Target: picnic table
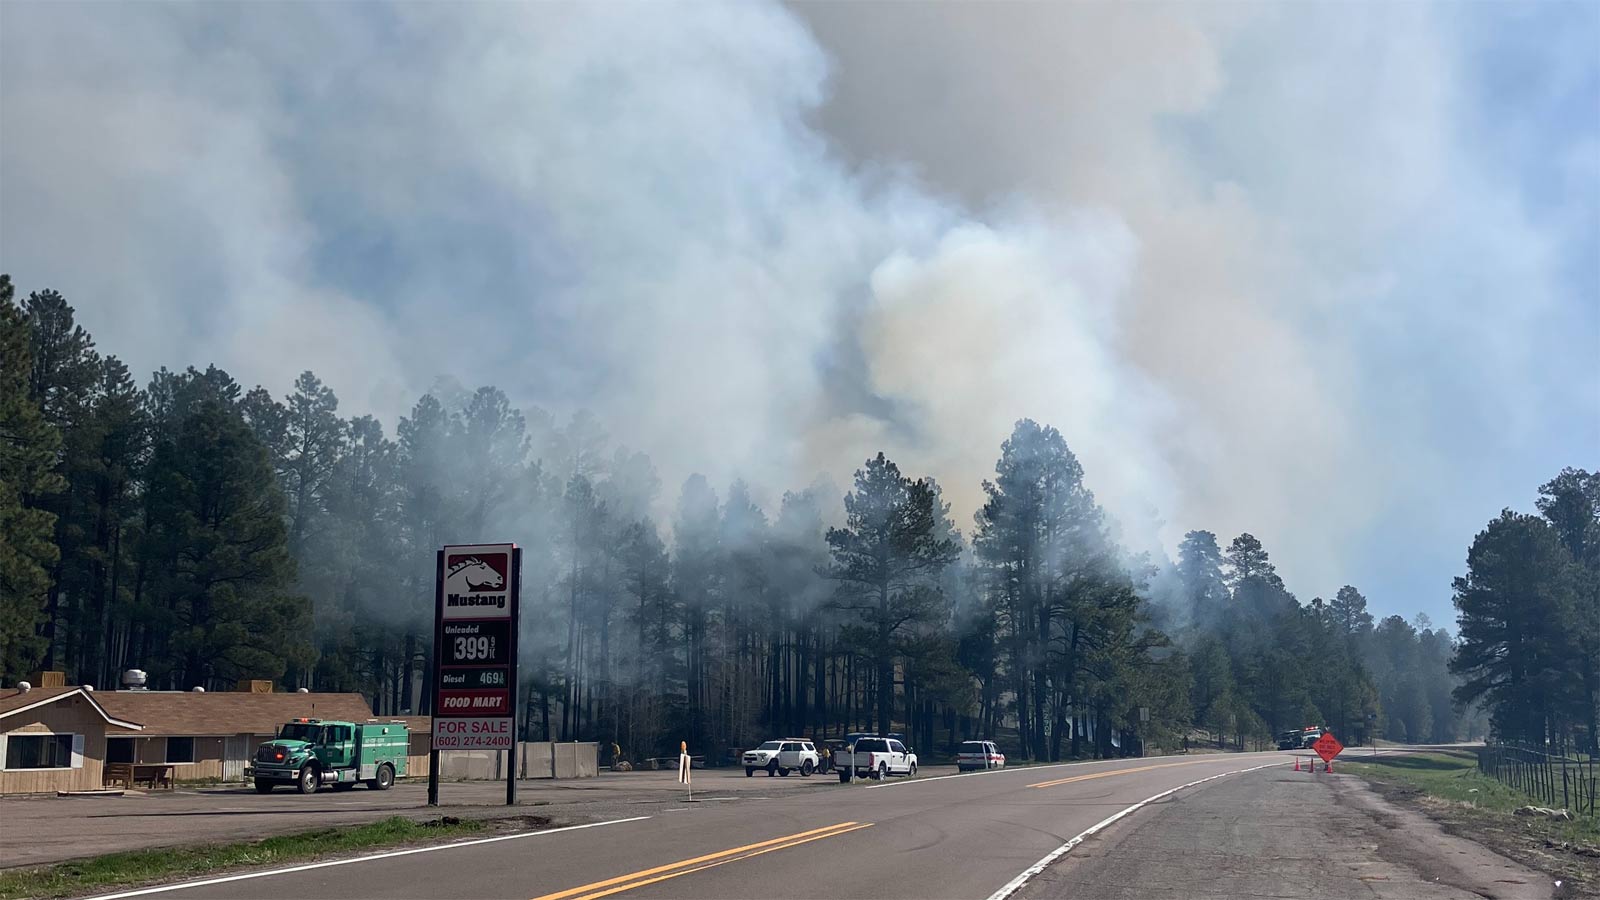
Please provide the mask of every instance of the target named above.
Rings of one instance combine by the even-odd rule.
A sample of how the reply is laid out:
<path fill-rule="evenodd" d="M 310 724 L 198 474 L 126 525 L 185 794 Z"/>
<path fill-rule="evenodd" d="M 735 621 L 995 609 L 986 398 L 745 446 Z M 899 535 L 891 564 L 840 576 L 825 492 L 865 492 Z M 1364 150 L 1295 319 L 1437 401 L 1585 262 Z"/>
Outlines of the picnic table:
<path fill-rule="evenodd" d="M 112 763 L 105 766 L 103 783 L 108 786 L 120 784 L 131 790 L 141 784 L 147 785 L 150 789 L 174 790 L 175 765 L 169 764 L 138 764 Z"/>
<path fill-rule="evenodd" d="M 658 770 L 668 768 L 677 768 L 679 757 L 661 757 L 649 758 L 646 760 L 651 770 Z M 691 767 L 706 768 L 706 757 L 702 755 L 690 755 Z"/>

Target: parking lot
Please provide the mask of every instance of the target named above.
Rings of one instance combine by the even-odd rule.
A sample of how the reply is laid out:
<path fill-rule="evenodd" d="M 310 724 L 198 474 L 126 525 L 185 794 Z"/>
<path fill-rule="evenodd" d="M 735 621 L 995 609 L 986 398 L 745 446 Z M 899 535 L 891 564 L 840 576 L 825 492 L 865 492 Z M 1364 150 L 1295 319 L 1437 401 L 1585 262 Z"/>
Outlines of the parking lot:
<path fill-rule="evenodd" d="M 246 840 L 333 825 L 358 824 L 397 815 L 421 820 L 444 814 L 467 817 L 534 813 L 567 824 L 644 814 L 680 805 L 689 795 L 671 771 L 603 772 L 594 779 L 519 781 L 517 809 L 504 807 L 504 782 L 444 782 L 440 789 L 441 807 L 427 807 L 425 782 L 402 782 L 386 793 L 359 788 L 346 792 L 322 791 L 306 797 L 284 787 L 268 795 L 258 795 L 247 785 L 189 788 L 151 793 L 131 791 L 120 797 L 25 797 L 0 799 L 0 868 L 42 864 L 133 849 Z M 834 776 L 746 777 L 742 769 L 695 769 L 692 788 L 695 799 L 722 802 L 756 801 L 842 787 Z M 954 767 L 929 767 L 919 777 L 954 772 Z"/>

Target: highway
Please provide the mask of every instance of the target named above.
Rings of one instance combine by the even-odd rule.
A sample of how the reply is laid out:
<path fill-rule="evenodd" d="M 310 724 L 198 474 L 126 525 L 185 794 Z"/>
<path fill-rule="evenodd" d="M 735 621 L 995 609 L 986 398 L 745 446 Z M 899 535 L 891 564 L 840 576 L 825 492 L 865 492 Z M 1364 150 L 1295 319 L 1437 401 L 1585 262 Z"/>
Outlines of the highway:
<path fill-rule="evenodd" d="M 1154 805 L 1177 802 L 1226 778 L 1249 778 L 1270 768 L 1291 769 L 1291 755 L 1273 752 L 1091 762 L 827 787 L 770 800 L 717 798 L 714 775 L 697 772 L 696 801 L 653 806 L 648 815 L 532 834 L 501 837 L 107 895 L 111 897 L 232 898 L 515 898 L 519 900 L 595 900 L 599 898 L 913 898 L 965 900 L 1026 895 L 1026 881 L 1076 837 L 1119 816 L 1134 818 Z"/>

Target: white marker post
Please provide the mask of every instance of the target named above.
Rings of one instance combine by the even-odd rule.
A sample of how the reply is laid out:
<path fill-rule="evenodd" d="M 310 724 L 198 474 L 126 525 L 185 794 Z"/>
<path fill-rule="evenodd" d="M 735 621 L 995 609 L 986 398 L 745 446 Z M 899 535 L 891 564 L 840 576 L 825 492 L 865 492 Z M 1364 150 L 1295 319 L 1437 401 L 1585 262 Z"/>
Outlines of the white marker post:
<path fill-rule="evenodd" d="M 688 793 L 688 799 L 692 802 L 692 779 L 691 774 L 692 762 L 687 750 L 687 741 L 680 743 L 680 752 L 678 781 L 686 786 Z"/>

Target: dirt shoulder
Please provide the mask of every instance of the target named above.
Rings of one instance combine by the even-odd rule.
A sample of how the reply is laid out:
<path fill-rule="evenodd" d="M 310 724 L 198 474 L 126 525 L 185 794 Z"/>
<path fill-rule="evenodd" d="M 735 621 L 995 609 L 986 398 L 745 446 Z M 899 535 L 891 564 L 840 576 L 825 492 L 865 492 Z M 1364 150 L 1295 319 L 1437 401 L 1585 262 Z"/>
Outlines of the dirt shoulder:
<path fill-rule="evenodd" d="M 1560 896 L 1600 897 L 1600 824 L 1591 818 L 1567 822 L 1541 817 L 1516 816 L 1513 811 L 1533 802 L 1523 794 L 1477 772 L 1475 759 L 1469 752 L 1453 751 L 1345 762 L 1335 766 L 1341 772 L 1361 776 L 1389 805 L 1422 814 L 1448 834 L 1473 841 L 1562 883 Z"/>
<path fill-rule="evenodd" d="M 1448 835 L 1424 815 L 1388 804 L 1353 775 L 1298 773 L 1284 766 L 1225 778 L 1152 804 L 1085 842 L 1018 892 L 1021 900 L 1088 896 L 1100 900 L 1185 900 L 1233 898 L 1369 897 L 1378 900 L 1542 900 L 1559 896 L 1548 877 L 1472 841 Z"/>

